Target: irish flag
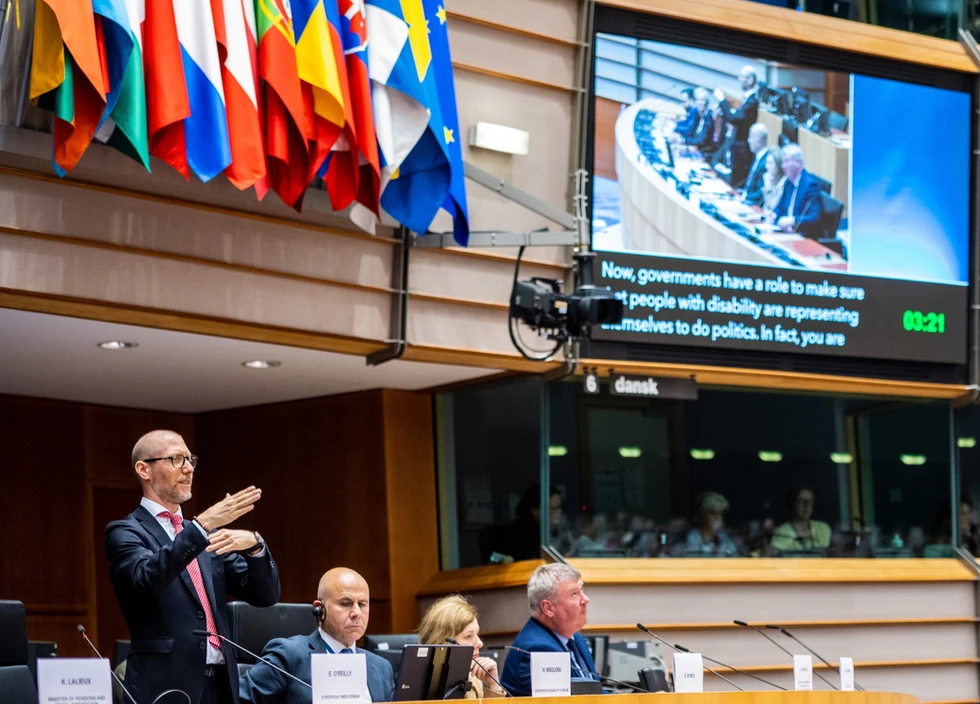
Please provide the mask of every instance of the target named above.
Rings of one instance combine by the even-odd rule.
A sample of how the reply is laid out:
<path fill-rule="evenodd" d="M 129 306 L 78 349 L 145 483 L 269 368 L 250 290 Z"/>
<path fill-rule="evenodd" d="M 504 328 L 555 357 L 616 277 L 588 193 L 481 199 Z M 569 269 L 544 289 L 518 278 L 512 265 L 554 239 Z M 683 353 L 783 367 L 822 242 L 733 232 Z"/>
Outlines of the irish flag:
<path fill-rule="evenodd" d="M 106 92 L 92 0 L 37 0 L 30 92 L 31 100 L 38 106 L 52 111 L 55 117 L 53 159 L 55 169 L 61 176 L 72 170 L 88 147 L 99 125 L 106 103 Z"/>
<path fill-rule="evenodd" d="M 142 41 L 140 22 L 141 9 L 139 0 L 93 0 L 93 11 L 103 19 L 102 41 L 108 78 L 106 102 L 103 124 L 97 136 L 141 163 L 149 170 L 149 149 L 147 136 L 146 98 L 143 74 Z"/>

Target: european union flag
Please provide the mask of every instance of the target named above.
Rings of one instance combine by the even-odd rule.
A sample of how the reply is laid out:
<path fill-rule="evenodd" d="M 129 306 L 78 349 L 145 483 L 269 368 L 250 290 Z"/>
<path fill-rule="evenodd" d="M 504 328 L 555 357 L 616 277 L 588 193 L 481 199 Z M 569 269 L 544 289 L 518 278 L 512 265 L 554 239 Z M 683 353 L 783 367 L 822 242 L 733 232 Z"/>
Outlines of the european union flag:
<path fill-rule="evenodd" d="M 438 1 L 410 0 L 402 5 L 418 10 L 419 17 L 407 11 L 404 18 L 409 25 L 409 41 L 421 83 L 421 93 L 415 95 L 429 112 L 428 125 L 423 133 L 386 186 L 381 198 L 381 205 L 390 215 L 414 232 L 425 233 L 441 207 L 445 207 L 454 216 L 456 239 L 463 245 L 469 237 L 462 178 L 462 156 L 458 141 L 458 123 L 452 79 L 452 69 L 445 23 L 445 11 Z M 454 187 L 455 174 L 458 170 L 460 183 Z M 420 54 L 429 54 L 428 60 L 420 60 Z"/>
<path fill-rule="evenodd" d="M 466 246 L 468 242 L 469 230 L 465 186 L 465 178 L 452 67 L 446 21 L 446 12 L 439 0 L 423 0 L 427 17 L 433 14 L 437 21 L 430 25 L 430 43 L 435 73 L 436 88 L 441 106 L 451 174 L 449 189 L 443 206 L 454 219 L 454 238 L 459 245 Z"/>

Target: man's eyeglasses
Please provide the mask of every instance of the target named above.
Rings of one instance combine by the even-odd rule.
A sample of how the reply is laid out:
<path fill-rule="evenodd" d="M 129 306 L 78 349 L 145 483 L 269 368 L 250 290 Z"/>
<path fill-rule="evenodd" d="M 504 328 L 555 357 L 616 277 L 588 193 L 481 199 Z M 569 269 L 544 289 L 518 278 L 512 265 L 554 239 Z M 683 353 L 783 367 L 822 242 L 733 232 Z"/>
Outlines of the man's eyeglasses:
<path fill-rule="evenodd" d="M 181 469 L 187 460 L 192 468 L 196 468 L 199 458 L 195 455 L 186 456 L 184 455 L 174 455 L 169 457 L 149 458 L 142 460 L 144 462 L 151 462 L 169 460 L 174 468 Z"/>

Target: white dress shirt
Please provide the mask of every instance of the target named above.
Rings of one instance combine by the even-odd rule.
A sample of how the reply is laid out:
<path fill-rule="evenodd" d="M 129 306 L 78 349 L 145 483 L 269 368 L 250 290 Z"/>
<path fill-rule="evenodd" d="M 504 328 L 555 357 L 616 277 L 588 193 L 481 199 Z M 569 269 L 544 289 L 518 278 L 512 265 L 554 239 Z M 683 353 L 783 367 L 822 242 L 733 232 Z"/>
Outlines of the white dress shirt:
<path fill-rule="evenodd" d="M 338 641 L 321 628 L 317 629 L 321 638 L 327 646 L 329 651 L 331 651 L 335 654 L 340 654 L 342 650 L 349 647 L 352 653 L 356 654 L 357 652 L 356 644 L 352 644 L 351 646 L 347 646 Z M 368 687 L 367 696 L 369 701 L 373 701 Z"/>
<path fill-rule="evenodd" d="M 170 519 L 158 516 L 162 512 L 169 512 L 169 509 L 153 501 L 146 497 L 143 497 L 140 504 L 149 511 L 155 518 L 170 538 L 172 541 L 176 536 L 176 531 Z M 210 640 L 207 640 L 207 648 L 206 661 L 208 665 L 218 665 L 226 663 L 222 652 L 218 649 L 211 645 Z M 206 533 L 200 525 L 192 521 L 192 525 L 206 537 Z M 175 514 L 183 518 L 181 509 L 179 505 Z M 212 612 L 215 606 L 212 604 Z"/>

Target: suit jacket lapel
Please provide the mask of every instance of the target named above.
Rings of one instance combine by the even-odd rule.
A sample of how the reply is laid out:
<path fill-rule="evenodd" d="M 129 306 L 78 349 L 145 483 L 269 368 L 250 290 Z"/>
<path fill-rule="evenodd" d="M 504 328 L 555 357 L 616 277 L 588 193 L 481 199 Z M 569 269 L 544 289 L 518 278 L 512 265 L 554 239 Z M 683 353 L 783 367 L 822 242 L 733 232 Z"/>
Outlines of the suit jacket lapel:
<path fill-rule="evenodd" d="M 152 537 L 160 548 L 173 542 L 167 533 L 157 520 L 145 507 L 141 505 L 132 514 L 139 522 L 145 531 Z M 182 581 L 185 585 L 199 606 L 201 604 L 188 572 L 185 568 L 180 575 Z M 213 604 L 213 595 L 211 598 Z"/>
<path fill-rule="evenodd" d="M 376 664 L 369 658 L 365 654 L 367 669 L 367 683 L 369 692 L 371 696 L 372 702 L 381 702 L 387 697 L 382 684 L 381 679 L 378 675 Z"/>

